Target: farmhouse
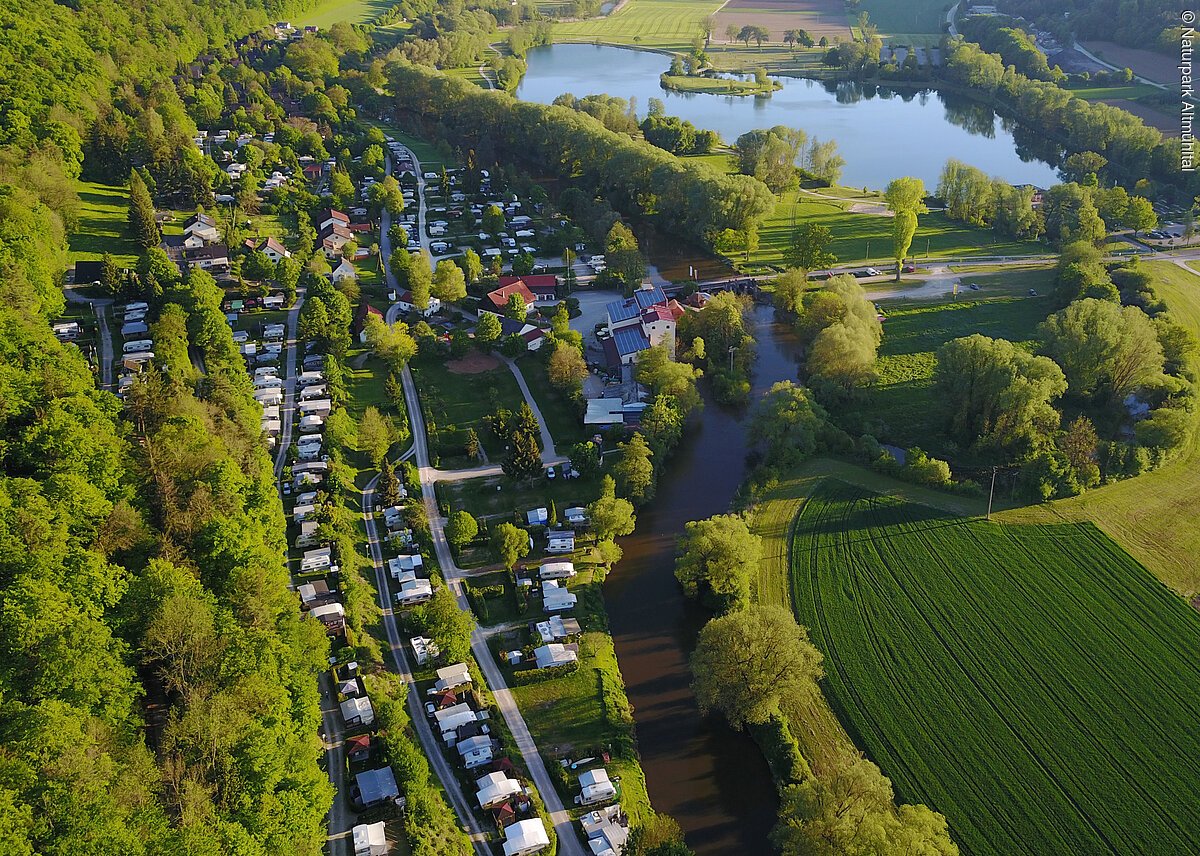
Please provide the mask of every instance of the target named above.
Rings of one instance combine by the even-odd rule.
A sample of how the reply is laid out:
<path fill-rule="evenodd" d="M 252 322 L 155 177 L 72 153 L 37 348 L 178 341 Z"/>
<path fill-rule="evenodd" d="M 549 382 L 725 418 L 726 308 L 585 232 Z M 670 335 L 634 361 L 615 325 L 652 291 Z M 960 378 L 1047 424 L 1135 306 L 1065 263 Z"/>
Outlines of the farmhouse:
<path fill-rule="evenodd" d="M 328 259 L 334 259 L 341 255 L 344 246 L 355 237 L 348 227 L 339 223 L 332 223 L 327 227 L 321 230 L 319 237 L 323 251 Z"/>
<path fill-rule="evenodd" d="M 324 209 L 318 213 L 315 223 L 318 230 L 323 230 L 335 224 L 348 227 L 350 223 L 350 218 L 343 212 L 333 209 Z"/>
<path fill-rule="evenodd" d="M 268 237 L 257 245 L 257 250 L 267 256 L 272 262 L 277 263 L 284 258 L 290 258 L 291 254 L 275 237 Z"/>

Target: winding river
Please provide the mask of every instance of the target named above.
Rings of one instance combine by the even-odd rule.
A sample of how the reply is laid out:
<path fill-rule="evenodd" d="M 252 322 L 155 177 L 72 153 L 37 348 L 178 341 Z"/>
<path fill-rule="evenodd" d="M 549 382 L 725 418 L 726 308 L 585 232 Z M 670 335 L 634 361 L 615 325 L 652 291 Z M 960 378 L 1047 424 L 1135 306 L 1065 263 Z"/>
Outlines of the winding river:
<path fill-rule="evenodd" d="M 976 102 L 931 91 L 867 86 L 850 81 L 824 82 L 780 76 L 782 88 L 769 98 L 740 97 L 666 91 L 658 83 L 669 62 L 662 54 L 587 44 L 559 44 L 532 49 L 527 56 L 528 70 L 517 92 L 518 98 L 548 104 L 564 92 L 580 97 L 599 93 L 634 100 L 639 115 L 645 116 L 651 97 L 663 100 L 666 113 L 691 121 L 695 126 L 717 131 L 728 144 L 747 131 L 779 125 L 802 129 L 812 138 L 835 139 L 846 162 L 841 183 L 880 189 L 897 176 L 912 175 L 922 178 L 929 189 L 935 188 L 946 160 L 954 157 L 1014 184 L 1030 183 L 1044 188 L 1059 181 L 1053 166 L 1038 157 L 1053 159 L 1055 152 L 1042 150 L 1046 142 L 1018 128 Z"/>
<path fill-rule="evenodd" d="M 605 594 L 617 656 L 635 712 L 639 744 L 652 802 L 657 811 L 672 815 L 683 827 L 689 845 L 701 856 L 770 853 L 767 834 L 776 819 L 777 797 L 762 753 L 748 735 L 731 731 L 717 718 L 701 719 L 690 686 L 688 658 L 698 632 L 710 616 L 707 611 L 684 598 L 673 574 L 676 541 L 686 522 L 726 512 L 745 475 L 746 413 L 718 406 L 706 395 L 704 411 L 692 422 L 687 436 L 661 475 L 656 499 L 639 515 L 636 533 L 620 542 L 625 555 L 606 582 Z M 789 326 L 775 321 L 773 308 L 757 305 L 750 316 L 759 345 L 753 395 L 755 399 L 777 381 L 797 377 L 796 349 Z"/>

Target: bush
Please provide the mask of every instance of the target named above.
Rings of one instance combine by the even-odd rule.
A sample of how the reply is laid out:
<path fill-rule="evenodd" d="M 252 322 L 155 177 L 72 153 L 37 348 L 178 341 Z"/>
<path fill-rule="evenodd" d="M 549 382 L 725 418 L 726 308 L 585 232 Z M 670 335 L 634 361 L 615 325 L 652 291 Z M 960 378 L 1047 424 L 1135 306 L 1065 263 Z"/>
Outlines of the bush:
<path fill-rule="evenodd" d="M 515 672 L 513 676 L 513 684 L 518 685 L 527 685 L 542 682 L 571 674 L 579 670 L 579 662 L 574 662 L 543 669 L 532 669 Z"/>
<path fill-rule="evenodd" d="M 947 462 L 931 457 L 921 449 L 916 446 L 908 450 L 905 463 L 900 469 L 899 476 L 907 481 L 933 487 L 945 487 L 951 483 L 951 470 Z"/>
<path fill-rule="evenodd" d="M 781 715 L 776 714 L 763 724 L 749 726 L 748 731 L 762 751 L 769 765 L 773 779 L 778 787 L 800 782 L 812 774 L 810 768 L 789 728 L 787 721 Z"/>

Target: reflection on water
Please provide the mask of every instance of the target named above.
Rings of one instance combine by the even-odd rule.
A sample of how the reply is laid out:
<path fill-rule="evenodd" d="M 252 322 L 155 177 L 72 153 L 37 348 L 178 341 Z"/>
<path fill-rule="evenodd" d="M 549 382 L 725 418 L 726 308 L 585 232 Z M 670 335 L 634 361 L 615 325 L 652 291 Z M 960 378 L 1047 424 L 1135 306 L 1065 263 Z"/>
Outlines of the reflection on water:
<path fill-rule="evenodd" d="M 656 499 L 639 516 L 636 534 L 620 541 L 625 555 L 606 582 L 605 592 L 617 656 L 635 712 L 639 744 L 653 806 L 678 819 L 698 855 L 770 853 L 766 837 L 777 816 L 777 797 L 761 752 L 746 734 L 733 732 L 717 719 L 701 720 L 690 687 L 688 657 L 700 628 L 709 618 L 707 611 L 684 598 L 673 576 L 675 544 L 686 522 L 726 512 L 745 475 L 745 411 L 722 408 L 706 397 L 705 408 L 661 477 Z M 758 397 L 775 381 L 797 377 L 796 353 L 790 328 L 774 320 L 771 308 L 756 307 L 752 315 L 759 344 L 753 390 Z"/>
<path fill-rule="evenodd" d="M 1014 184 L 1031 183 L 1045 188 L 1057 182 L 1054 146 L 1022 140 L 1009 124 L 1000 120 L 990 108 L 957 96 L 906 87 L 896 88 L 853 82 L 779 78 L 784 87 L 766 99 L 664 91 L 658 82 L 669 61 L 659 54 L 585 44 L 561 44 L 536 48 L 528 52 L 528 71 L 517 92 L 521 98 L 546 104 L 567 91 L 577 97 L 601 93 L 637 101 L 644 113 L 651 97 L 664 101 L 667 114 L 678 115 L 699 127 L 715 130 L 730 144 L 745 131 L 779 125 L 803 129 L 811 137 L 836 140 L 846 165 L 842 178 L 845 185 L 881 188 L 900 175 L 921 177 L 932 190 L 947 159 L 954 157 Z"/>

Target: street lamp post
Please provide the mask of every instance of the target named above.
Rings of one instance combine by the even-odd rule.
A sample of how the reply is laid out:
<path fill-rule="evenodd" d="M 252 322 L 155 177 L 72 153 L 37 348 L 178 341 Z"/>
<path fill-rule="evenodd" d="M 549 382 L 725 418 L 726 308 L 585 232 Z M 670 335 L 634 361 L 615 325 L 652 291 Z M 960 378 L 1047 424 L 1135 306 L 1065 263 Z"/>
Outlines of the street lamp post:
<path fill-rule="evenodd" d="M 732 376 L 733 373 L 733 362 L 734 352 L 737 346 L 731 345 L 728 347 L 729 363 L 729 371 Z"/>

